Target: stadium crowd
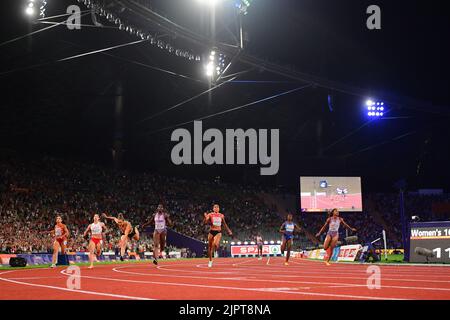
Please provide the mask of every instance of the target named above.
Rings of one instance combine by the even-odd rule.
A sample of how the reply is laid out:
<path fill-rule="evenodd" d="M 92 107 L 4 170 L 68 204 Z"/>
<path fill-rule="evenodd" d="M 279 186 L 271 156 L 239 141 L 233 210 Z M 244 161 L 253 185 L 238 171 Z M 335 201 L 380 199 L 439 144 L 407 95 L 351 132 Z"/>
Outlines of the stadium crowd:
<path fill-rule="evenodd" d="M 163 204 L 174 222 L 173 230 L 204 242 L 207 238 L 207 228 L 202 222 L 204 212 L 211 210 L 212 204 L 219 203 L 230 227 L 233 231 L 233 239 L 223 238 L 230 240 L 253 240 L 258 233 L 266 239 L 279 239 L 280 235 L 277 231 L 283 221 L 277 213 L 275 207 L 268 207 L 261 198 L 260 188 L 222 183 L 215 181 L 192 181 L 146 173 L 117 172 L 94 165 L 45 157 L 33 160 L 15 155 L 1 155 L 0 162 L 0 217 L 2 224 L 0 231 L 0 252 L 46 252 L 51 250 L 51 238 L 48 230 L 53 228 L 56 215 L 60 214 L 71 233 L 67 244 L 70 251 L 86 251 L 87 242 L 82 236 L 94 213 L 106 212 L 114 216 L 120 212 L 134 225 L 141 225 L 150 218 L 159 203 Z M 401 239 L 400 222 L 398 207 L 398 194 L 369 194 L 365 200 L 375 204 L 362 213 L 342 214 L 349 225 L 358 229 L 357 234 L 360 242 L 372 241 L 380 237 L 383 227 L 371 211 L 377 211 L 395 236 L 388 238 L 388 247 L 399 248 Z M 431 210 L 433 202 L 449 202 L 448 195 L 431 196 L 407 195 L 406 210 L 409 216 L 417 214 L 424 219 L 438 219 Z M 301 214 L 295 217 L 301 225 L 314 234 L 318 232 L 325 221 L 325 214 Z M 114 252 L 121 234 L 112 223 L 108 222 L 109 233 L 106 238 L 105 248 Z M 139 251 L 150 251 L 152 247 L 151 235 L 141 231 L 141 240 L 130 249 Z M 341 239 L 345 238 L 346 232 L 341 228 Z"/>
<path fill-rule="evenodd" d="M 106 212 L 114 216 L 120 212 L 134 225 L 141 225 L 150 218 L 159 203 L 164 205 L 174 222 L 174 230 L 187 236 L 206 242 L 207 227 L 202 224 L 203 213 L 209 211 L 214 203 L 219 203 L 236 237 L 248 237 L 251 232 L 269 232 L 279 225 L 279 217 L 260 200 L 256 191 L 242 186 L 203 181 L 190 181 L 146 173 L 115 172 L 111 170 L 92 165 L 45 157 L 38 160 L 31 160 L 15 156 L 0 159 L 0 176 L 2 183 L 0 191 L 0 218 L 3 224 L 0 234 L 0 251 L 30 252 L 47 251 L 51 248 L 51 239 L 48 232 L 54 225 L 56 215 L 61 215 L 70 232 L 68 248 L 74 251 L 84 251 L 87 244 L 82 236 L 94 213 Z M 109 221 L 106 226 L 111 230 L 107 235 L 105 247 L 112 250 L 117 244 L 121 232 Z M 148 250 L 152 245 L 151 237 L 144 235 L 138 245 Z"/>

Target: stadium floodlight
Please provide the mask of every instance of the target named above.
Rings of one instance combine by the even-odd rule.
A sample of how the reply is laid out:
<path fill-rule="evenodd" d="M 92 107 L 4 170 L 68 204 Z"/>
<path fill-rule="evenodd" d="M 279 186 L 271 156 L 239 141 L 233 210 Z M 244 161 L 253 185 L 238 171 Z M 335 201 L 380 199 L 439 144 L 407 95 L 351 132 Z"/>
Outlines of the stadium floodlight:
<path fill-rule="evenodd" d="M 35 5 L 35 0 L 28 0 L 27 3 L 25 10 L 25 13 L 29 16 L 33 16 L 35 13 L 36 12 L 35 8 L 36 4 Z"/>
<path fill-rule="evenodd" d="M 252 245 L 253 245 L 257 244 L 253 241 L 249 243 Z"/>
<path fill-rule="evenodd" d="M 275 243 L 272 239 L 270 242 L 270 244 L 274 244 Z"/>
<path fill-rule="evenodd" d="M 241 245 L 242 244 L 239 240 L 237 243 L 237 245 Z"/>
<path fill-rule="evenodd" d="M 209 56 L 207 60 L 208 61 L 206 65 L 205 66 L 205 72 L 207 77 L 213 82 L 223 73 L 225 66 L 225 55 L 217 51 L 217 48 L 213 48 L 209 53 Z M 195 59 L 194 55 L 192 58 Z"/>
<path fill-rule="evenodd" d="M 268 244 L 268 241 L 265 241 L 262 243 L 267 244 Z"/>
<path fill-rule="evenodd" d="M 281 241 L 279 240 L 278 239 L 277 244 L 281 244 Z"/>
<path fill-rule="evenodd" d="M 244 245 L 248 245 L 248 242 L 246 241 L 245 240 Z"/>
<path fill-rule="evenodd" d="M 235 242 L 231 242 L 231 245 L 235 245 Z"/>
<path fill-rule="evenodd" d="M 381 101 L 374 101 L 373 99 L 369 99 L 366 101 L 367 111 L 368 109 L 367 115 L 370 117 L 374 117 L 379 118 L 384 116 L 385 110 L 385 103 Z"/>

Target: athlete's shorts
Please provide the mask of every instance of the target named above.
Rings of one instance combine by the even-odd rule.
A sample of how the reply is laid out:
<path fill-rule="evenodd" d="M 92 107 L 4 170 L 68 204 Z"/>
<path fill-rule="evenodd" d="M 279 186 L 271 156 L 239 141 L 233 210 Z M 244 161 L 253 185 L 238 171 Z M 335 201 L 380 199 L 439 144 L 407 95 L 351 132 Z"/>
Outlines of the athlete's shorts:
<path fill-rule="evenodd" d="M 214 237 L 219 234 L 221 233 L 221 231 L 215 230 L 210 230 L 209 233 L 210 234 Z"/>
<path fill-rule="evenodd" d="M 263 248 L 263 244 L 259 243 L 260 244 L 257 244 L 259 250 L 262 250 Z"/>
<path fill-rule="evenodd" d="M 329 236 L 334 237 L 338 235 L 338 231 L 329 231 L 328 230 L 327 235 L 331 235 Z"/>
<path fill-rule="evenodd" d="M 155 229 L 154 232 L 158 234 L 164 233 L 167 232 L 167 228 L 163 228 L 165 229 Z"/>
<path fill-rule="evenodd" d="M 99 244 L 98 243 L 102 244 L 102 239 L 95 238 L 91 238 L 91 241 L 94 242 L 95 245 Z"/>
<path fill-rule="evenodd" d="M 63 238 L 56 238 L 56 241 L 61 245 L 59 246 L 66 245 L 67 245 L 67 240 Z"/>
<path fill-rule="evenodd" d="M 286 241 L 288 241 L 292 239 L 293 239 L 294 235 L 292 234 L 284 234 L 284 237 Z"/>

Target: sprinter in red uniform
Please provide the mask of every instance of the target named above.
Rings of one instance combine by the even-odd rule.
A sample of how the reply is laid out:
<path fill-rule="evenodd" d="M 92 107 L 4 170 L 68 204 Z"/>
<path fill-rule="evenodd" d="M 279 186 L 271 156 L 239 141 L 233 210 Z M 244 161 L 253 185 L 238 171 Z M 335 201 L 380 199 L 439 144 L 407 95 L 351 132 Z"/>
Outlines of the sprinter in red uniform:
<path fill-rule="evenodd" d="M 53 238 L 53 254 L 51 268 L 57 267 L 56 266 L 58 255 L 59 250 L 61 249 L 61 254 L 65 254 L 65 250 L 67 245 L 67 240 L 69 233 L 69 231 L 66 225 L 62 223 L 62 217 L 58 215 L 56 218 L 56 225 L 55 225 L 53 230 L 51 231 L 50 232 Z"/>
<path fill-rule="evenodd" d="M 213 208 L 213 212 L 209 213 L 204 212 L 204 224 L 210 224 L 210 230 L 208 234 L 208 252 L 209 260 L 208 267 L 211 268 L 212 266 L 212 258 L 215 252 L 219 247 L 222 234 L 221 235 L 222 223 L 226 229 L 229 235 L 232 236 L 232 232 L 229 228 L 226 222 L 223 214 L 219 212 L 220 208 L 218 204 L 214 204 Z"/>

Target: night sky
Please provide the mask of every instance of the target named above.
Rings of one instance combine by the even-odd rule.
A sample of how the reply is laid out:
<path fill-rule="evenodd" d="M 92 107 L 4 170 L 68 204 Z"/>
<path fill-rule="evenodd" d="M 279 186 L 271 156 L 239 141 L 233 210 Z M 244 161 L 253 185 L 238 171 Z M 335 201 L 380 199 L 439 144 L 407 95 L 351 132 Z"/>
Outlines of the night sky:
<path fill-rule="evenodd" d="M 1 0 L 0 75 L 2 97 L 0 104 L 0 148 L 17 150 L 32 157 L 42 154 L 71 158 L 112 167 L 111 151 L 115 141 L 121 140 L 124 148 L 123 169 L 134 171 L 156 171 L 169 175 L 208 178 L 219 175 L 225 180 L 247 183 L 281 184 L 296 187 L 299 175 L 340 175 L 362 176 L 364 190 L 394 191 L 393 183 L 404 177 L 410 188 L 450 188 L 450 149 L 448 141 L 450 130 L 448 40 L 449 18 L 441 1 L 285 0 L 255 0 L 243 20 L 246 41 L 243 55 L 253 56 L 319 79 L 318 84 L 295 93 L 235 111 L 209 118 L 203 122 L 204 128 L 280 128 L 280 171 L 276 177 L 259 177 L 259 166 L 176 167 L 170 163 L 170 136 L 176 125 L 305 85 L 305 81 L 266 71 L 264 67 L 254 68 L 238 60 L 229 68 L 228 74 L 250 69 L 247 73 L 213 91 L 180 107 L 150 119 L 145 119 L 210 88 L 201 63 L 178 57 L 147 42 L 66 61 L 56 61 L 71 56 L 138 40 L 136 36 L 111 28 L 83 28 L 75 32 L 60 26 L 11 43 L 4 42 L 48 26 L 41 23 L 32 23 L 23 13 L 25 0 Z M 151 6 L 152 10 L 201 36 L 211 39 L 207 10 L 195 0 L 140 1 Z M 161 30 L 134 12 L 125 9 L 122 18 L 178 47 L 203 56 L 208 53 L 209 43 L 198 44 Z M 234 39 L 227 30 L 236 31 L 232 11 L 225 5 L 216 11 L 215 40 L 228 43 Z M 368 97 L 388 102 L 388 119 L 367 123 L 365 102 Z M 366 29 L 366 8 L 372 4 L 380 5 L 382 30 Z M 69 4 L 80 4 L 74 0 L 48 0 L 47 16 L 62 15 Z M 115 102 L 119 85 L 123 90 L 123 109 L 120 117 L 116 116 Z M 320 85 L 322 80 L 339 84 L 334 88 Z M 88 14 L 81 21 L 85 24 L 93 24 Z M 116 25 L 98 17 L 105 26 Z M 181 126 L 192 130 L 192 123 Z M 353 92 L 343 92 L 344 87 Z"/>

